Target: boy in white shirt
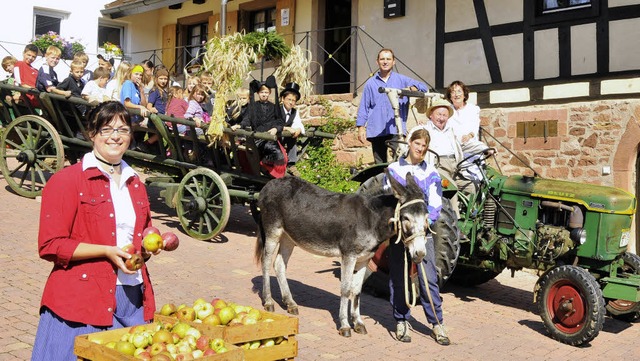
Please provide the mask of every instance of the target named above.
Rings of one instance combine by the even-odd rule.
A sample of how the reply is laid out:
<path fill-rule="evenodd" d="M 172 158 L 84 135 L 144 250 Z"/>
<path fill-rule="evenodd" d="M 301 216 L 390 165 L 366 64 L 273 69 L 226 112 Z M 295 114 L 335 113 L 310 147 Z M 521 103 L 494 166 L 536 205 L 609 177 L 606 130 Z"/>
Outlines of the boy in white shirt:
<path fill-rule="evenodd" d="M 106 91 L 106 85 L 109 79 L 110 74 L 108 70 L 102 67 L 98 67 L 93 73 L 93 80 L 88 82 L 84 87 L 82 91 L 82 97 L 86 100 L 90 102 L 102 102 L 110 99 Z"/>

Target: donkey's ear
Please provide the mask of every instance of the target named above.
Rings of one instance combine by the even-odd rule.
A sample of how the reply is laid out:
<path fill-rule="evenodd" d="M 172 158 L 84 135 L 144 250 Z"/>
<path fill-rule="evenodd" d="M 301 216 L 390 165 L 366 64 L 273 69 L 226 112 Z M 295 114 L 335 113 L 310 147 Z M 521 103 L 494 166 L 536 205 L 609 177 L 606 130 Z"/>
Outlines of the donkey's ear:
<path fill-rule="evenodd" d="M 405 200 L 406 196 L 406 191 L 405 187 L 396 180 L 390 173 L 389 169 L 387 168 L 386 167 L 385 172 L 386 178 L 388 179 L 390 184 L 393 191 L 394 196 L 402 202 Z"/>

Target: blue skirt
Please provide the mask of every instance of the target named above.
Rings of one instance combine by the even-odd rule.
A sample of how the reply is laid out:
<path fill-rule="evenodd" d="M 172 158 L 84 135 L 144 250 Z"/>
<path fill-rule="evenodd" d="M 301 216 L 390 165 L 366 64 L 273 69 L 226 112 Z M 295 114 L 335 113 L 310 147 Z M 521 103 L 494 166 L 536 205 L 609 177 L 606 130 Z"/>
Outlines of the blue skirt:
<path fill-rule="evenodd" d="M 142 302 L 142 285 L 135 286 L 116 286 L 116 309 L 113 316 L 113 325 L 109 327 L 98 327 L 64 320 L 45 307 L 41 309 L 40 317 L 31 360 L 54 361 L 78 360 L 74 353 L 74 345 L 75 337 L 80 335 L 114 329 L 133 326 L 145 323 Z"/>

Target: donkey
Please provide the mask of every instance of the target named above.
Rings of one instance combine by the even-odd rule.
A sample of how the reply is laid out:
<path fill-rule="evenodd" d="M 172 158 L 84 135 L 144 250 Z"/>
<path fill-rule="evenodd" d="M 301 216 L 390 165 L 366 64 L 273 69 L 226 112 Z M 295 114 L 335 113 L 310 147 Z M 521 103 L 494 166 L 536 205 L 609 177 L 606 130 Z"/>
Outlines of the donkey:
<path fill-rule="evenodd" d="M 341 258 L 340 318 L 340 334 L 345 337 L 351 337 L 351 327 L 348 319 L 347 308 L 351 299 L 351 320 L 354 324 L 354 331 L 363 334 L 367 332 L 360 315 L 360 295 L 365 275 L 366 265 L 382 242 L 395 236 L 391 241 L 403 241 L 413 261 L 419 263 L 426 254 L 426 238 L 425 229 L 427 213 L 423 193 L 411 174 L 407 175 L 407 187 L 403 186 L 387 173 L 394 193 L 367 197 L 362 195 L 334 193 L 296 177 L 286 177 L 272 180 L 260 191 L 258 203 L 260 214 L 258 235 L 255 251 L 256 262 L 261 263 L 263 278 L 262 303 L 267 311 L 274 311 L 274 301 L 271 294 L 269 272 L 273 263 L 283 300 L 289 314 L 298 315 L 298 307 L 293 299 L 285 274 L 288 262 L 295 245 L 315 255 Z"/>

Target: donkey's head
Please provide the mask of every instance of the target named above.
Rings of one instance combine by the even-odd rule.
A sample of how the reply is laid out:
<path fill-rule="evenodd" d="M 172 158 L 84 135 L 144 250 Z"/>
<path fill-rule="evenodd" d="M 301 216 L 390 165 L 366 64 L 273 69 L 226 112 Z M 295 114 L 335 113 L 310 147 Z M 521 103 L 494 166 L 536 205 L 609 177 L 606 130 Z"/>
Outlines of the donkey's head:
<path fill-rule="evenodd" d="M 387 169 L 385 171 L 388 178 L 394 195 L 398 200 L 393 220 L 396 225 L 399 240 L 403 242 L 411 257 L 414 263 L 420 263 L 426 254 L 426 234 L 425 230 L 427 226 L 427 207 L 425 201 L 425 196 L 423 192 L 416 182 L 412 174 L 408 173 L 406 176 L 406 186 L 403 186 L 391 176 Z"/>

